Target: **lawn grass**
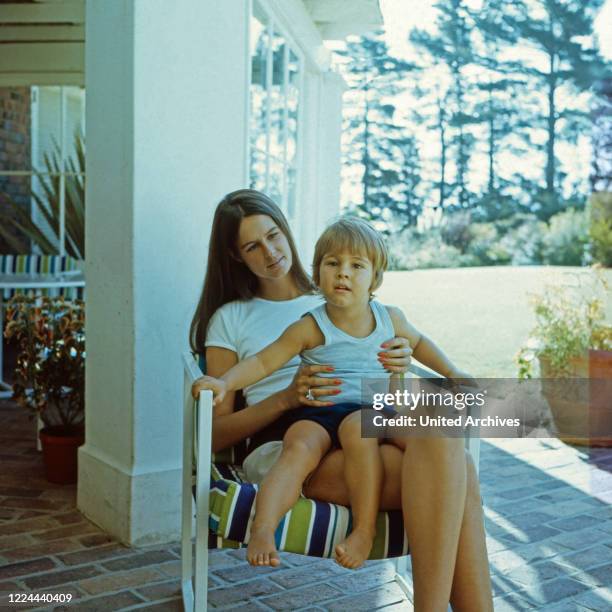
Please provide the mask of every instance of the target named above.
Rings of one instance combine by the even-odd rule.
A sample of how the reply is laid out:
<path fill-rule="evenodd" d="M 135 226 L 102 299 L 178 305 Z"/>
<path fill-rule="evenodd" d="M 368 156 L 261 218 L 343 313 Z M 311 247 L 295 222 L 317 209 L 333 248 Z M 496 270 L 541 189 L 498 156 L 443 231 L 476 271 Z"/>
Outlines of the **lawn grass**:
<path fill-rule="evenodd" d="M 402 307 L 409 321 L 423 333 L 435 340 L 459 367 L 479 377 L 516 377 L 516 367 L 513 360 L 521 345 L 525 342 L 534 323 L 534 318 L 527 294 L 541 291 L 547 282 L 572 282 L 572 273 L 586 273 L 590 269 L 546 266 L 528 267 L 488 267 L 386 272 L 383 286 L 377 291 L 377 297 L 384 303 Z M 612 270 L 606 270 L 606 276 L 612 284 Z M 612 318 L 612 304 L 608 304 L 608 317 Z"/>

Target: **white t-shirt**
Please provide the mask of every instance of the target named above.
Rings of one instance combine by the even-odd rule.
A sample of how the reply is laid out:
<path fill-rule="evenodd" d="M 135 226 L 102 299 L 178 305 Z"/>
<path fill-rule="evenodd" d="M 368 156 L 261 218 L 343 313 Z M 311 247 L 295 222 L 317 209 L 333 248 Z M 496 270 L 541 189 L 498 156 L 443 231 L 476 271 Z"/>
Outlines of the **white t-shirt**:
<path fill-rule="evenodd" d="M 282 301 L 274 301 L 257 298 L 233 301 L 224 305 L 217 310 L 211 319 L 208 327 L 205 346 L 225 348 L 234 351 L 241 361 L 257 353 L 279 337 L 289 325 L 300 319 L 303 314 L 323 303 L 323 298 L 315 295 L 304 295 L 293 299 Z M 291 381 L 300 362 L 300 357 L 296 356 L 270 376 L 244 389 L 247 404 L 252 405 L 287 387 Z"/>

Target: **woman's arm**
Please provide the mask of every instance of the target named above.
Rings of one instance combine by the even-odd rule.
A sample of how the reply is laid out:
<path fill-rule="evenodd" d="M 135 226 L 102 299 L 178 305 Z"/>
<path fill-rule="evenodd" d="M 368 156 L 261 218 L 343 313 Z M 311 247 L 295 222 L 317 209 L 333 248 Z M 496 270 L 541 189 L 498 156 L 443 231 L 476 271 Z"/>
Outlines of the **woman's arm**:
<path fill-rule="evenodd" d="M 228 392 L 220 403 L 213 408 L 212 451 L 217 452 L 234 445 L 259 431 L 274 421 L 286 411 L 294 406 L 292 400 L 294 395 L 291 385 L 288 389 L 275 393 L 263 401 L 238 411 L 234 411 L 235 392 Z M 208 347 L 206 351 L 207 372 L 218 379 L 232 367 L 238 363 L 237 353 L 227 349 L 214 347 Z"/>
<path fill-rule="evenodd" d="M 340 381 L 332 381 L 322 378 L 320 383 L 312 381 L 313 374 L 323 370 L 330 370 L 329 366 L 304 366 L 299 369 L 288 387 L 255 404 L 234 412 L 235 391 L 228 391 L 224 398 L 213 407 L 213 421 L 212 444 L 213 452 L 232 446 L 259 431 L 279 418 L 284 412 L 302 405 L 305 385 L 316 387 L 323 384 L 328 386 L 328 393 L 336 394 L 340 391 L 336 389 L 329 389 L 329 385 L 339 384 Z M 238 356 L 234 351 L 217 347 L 208 347 L 206 351 L 207 375 L 219 379 L 238 364 Z M 321 342 L 324 340 L 317 336 L 318 328 L 310 316 L 301 320 L 307 346 Z M 198 383 L 204 379 L 198 379 L 191 390 L 195 397 L 201 388 L 206 388 Z M 331 402 L 318 401 L 316 405 L 331 405 Z"/>
<path fill-rule="evenodd" d="M 235 391 L 260 381 L 273 373 L 303 350 L 321 344 L 324 340 L 320 331 L 311 317 L 305 317 L 287 328 L 279 338 L 254 355 L 235 364 L 220 377 L 216 377 L 208 374 L 198 379 L 192 386 L 192 396 L 197 397 L 200 391 L 207 389 L 214 391 L 214 406 L 219 405 L 223 400 L 227 392 Z"/>
<path fill-rule="evenodd" d="M 313 324 L 309 316 L 296 322 L 289 326 L 278 339 L 271 343 L 258 353 L 238 363 L 222 376 L 221 380 L 225 381 L 228 391 L 233 391 L 253 384 L 272 374 L 290 360 L 312 344 L 311 335 Z"/>

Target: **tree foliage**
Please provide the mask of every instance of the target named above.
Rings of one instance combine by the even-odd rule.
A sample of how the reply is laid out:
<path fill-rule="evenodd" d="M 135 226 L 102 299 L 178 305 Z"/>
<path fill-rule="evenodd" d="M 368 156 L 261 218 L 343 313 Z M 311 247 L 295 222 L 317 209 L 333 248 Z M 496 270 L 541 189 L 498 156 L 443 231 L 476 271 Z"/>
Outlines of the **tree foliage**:
<path fill-rule="evenodd" d="M 399 124 L 395 97 L 405 88 L 400 84 L 404 76 L 415 69 L 414 65 L 391 56 L 381 32 L 348 42 L 346 51 L 340 54 L 345 60 L 345 77 L 350 88 L 346 95 L 343 153 L 345 167 L 360 168 L 360 201 L 349 203 L 370 219 L 389 221 L 392 217 L 403 226 L 414 224 L 421 211 L 421 204 L 417 195 L 417 188 L 420 181 L 419 174 L 418 150 L 415 140 L 405 127 Z"/>
<path fill-rule="evenodd" d="M 612 164 L 609 157 L 611 102 L 609 64 L 600 56 L 593 31 L 595 18 L 604 0 L 484 0 L 477 11 L 468 0 L 441 0 L 436 4 L 437 18 L 434 28 L 416 28 L 410 33 L 411 63 L 391 56 L 381 35 L 356 39 L 347 44 L 345 74 L 351 89 L 347 101 L 344 147 L 345 174 L 358 184 L 361 196 L 357 208 L 371 218 L 397 221 L 396 230 L 417 226 L 419 219 L 439 220 L 458 211 L 468 211 L 473 222 L 494 222 L 529 214 L 546 223 L 561 211 L 583 209 L 587 198 L 587 177 L 567 164 L 568 150 L 583 151 L 593 120 L 595 156 L 590 183 L 608 190 Z M 588 112 L 596 95 L 598 102 L 594 112 Z"/>

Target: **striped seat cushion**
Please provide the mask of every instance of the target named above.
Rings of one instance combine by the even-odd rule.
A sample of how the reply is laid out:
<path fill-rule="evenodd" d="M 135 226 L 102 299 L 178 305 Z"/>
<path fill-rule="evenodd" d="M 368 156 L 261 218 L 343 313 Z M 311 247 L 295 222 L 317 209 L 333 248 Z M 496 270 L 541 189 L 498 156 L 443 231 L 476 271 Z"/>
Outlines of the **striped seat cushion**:
<path fill-rule="evenodd" d="M 67 256 L 30 254 L 24 255 L 0 254 L 0 274 L 7 275 L 16 274 L 51 274 L 78 270 L 82 262 Z M 7 300 L 17 293 L 30 293 L 34 292 L 38 295 L 62 295 L 68 299 L 83 298 L 83 288 L 63 288 L 56 289 L 39 289 L 33 290 L 11 289 L 4 289 L 2 297 Z"/>
<path fill-rule="evenodd" d="M 283 518 L 276 532 L 276 544 L 279 550 L 283 551 L 320 557 L 333 557 L 334 547 L 350 533 L 352 526 L 351 510 L 343 506 L 301 498 Z M 210 513 L 209 524 L 211 531 L 210 548 L 235 548 L 248 543 L 251 523 L 254 515 L 254 503 L 258 486 L 243 481 L 240 467 L 225 464 L 214 464 L 211 472 Z M 377 531 L 370 559 L 390 558 L 408 554 L 408 545 L 404 530 L 401 511 L 379 512 L 377 519 Z"/>

